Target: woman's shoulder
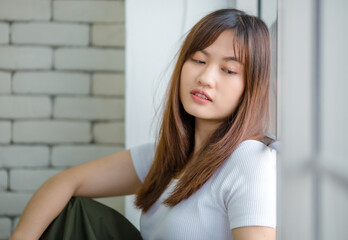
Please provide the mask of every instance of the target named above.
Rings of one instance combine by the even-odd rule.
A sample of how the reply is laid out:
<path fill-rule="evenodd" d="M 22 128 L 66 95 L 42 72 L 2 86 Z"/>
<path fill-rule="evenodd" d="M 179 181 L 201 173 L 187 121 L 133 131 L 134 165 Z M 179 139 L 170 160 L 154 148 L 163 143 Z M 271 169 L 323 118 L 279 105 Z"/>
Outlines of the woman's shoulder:
<path fill-rule="evenodd" d="M 140 145 L 133 147 L 131 147 L 130 150 L 132 161 L 135 169 L 140 180 L 143 182 L 150 169 L 154 159 L 155 150 L 156 146 L 155 143 L 148 143 Z"/>
<path fill-rule="evenodd" d="M 221 168 L 218 174 L 221 177 L 226 178 L 227 176 L 232 177 L 251 177 L 256 175 L 266 175 L 271 173 L 275 174 L 276 168 L 276 151 L 263 143 L 259 141 L 253 140 L 247 140 L 242 142 L 241 142 L 221 167 Z"/>
<path fill-rule="evenodd" d="M 221 180 L 215 184 L 215 186 L 225 206 L 227 206 L 231 229 L 243 226 L 259 225 L 275 227 L 276 212 L 276 151 L 261 142 L 253 140 L 246 140 L 239 144 L 235 150 L 226 161 L 224 166 L 217 178 Z"/>
<path fill-rule="evenodd" d="M 276 178 L 276 151 L 261 142 L 253 140 L 246 140 L 239 144 L 238 146 L 230 156 L 223 164 L 214 175 L 212 182 L 212 191 L 218 193 L 217 195 L 222 197 L 224 203 L 228 202 L 232 199 L 236 200 L 240 196 L 254 196 L 261 192 L 267 192 L 270 196 L 275 193 L 276 187 L 275 188 Z"/>
<path fill-rule="evenodd" d="M 255 140 L 245 140 L 239 144 L 227 160 L 228 161 L 241 162 L 250 162 L 259 161 L 257 162 L 263 161 L 272 162 L 276 160 L 276 150 L 266 145 L 262 142 Z"/>
<path fill-rule="evenodd" d="M 138 152 L 143 154 L 144 153 L 153 153 L 155 150 L 155 143 L 153 142 L 147 142 L 149 143 L 145 143 L 131 147 L 129 149 L 131 152 L 138 153 Z"/>

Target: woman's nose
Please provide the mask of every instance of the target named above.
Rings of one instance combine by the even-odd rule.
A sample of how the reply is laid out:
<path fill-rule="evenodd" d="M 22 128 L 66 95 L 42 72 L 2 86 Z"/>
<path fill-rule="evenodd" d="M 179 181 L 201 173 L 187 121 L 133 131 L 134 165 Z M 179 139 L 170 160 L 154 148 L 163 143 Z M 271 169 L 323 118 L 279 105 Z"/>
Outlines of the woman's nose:
<path fill-rule="evenodd" d="M 213 87 L 215 86 L 216 76 L 217 75 L 216 71 L 213 66 L 206 66 L 199 75 L 198 78 L 199 85 L 200 84 L 204 86 Z"/>

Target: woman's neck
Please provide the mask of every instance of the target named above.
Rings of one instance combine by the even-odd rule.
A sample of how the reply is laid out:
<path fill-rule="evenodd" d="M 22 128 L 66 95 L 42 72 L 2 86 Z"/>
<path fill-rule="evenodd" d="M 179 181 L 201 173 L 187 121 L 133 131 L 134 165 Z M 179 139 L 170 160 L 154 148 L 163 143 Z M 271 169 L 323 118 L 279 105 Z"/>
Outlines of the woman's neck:
<path fill-rule="evenodd" d="M 206 141 L 215 131 L 221 123 L 222 122 L 213 121 L 198 119 L 196 117 L 195 122 L 195 126 L 194 145 L 194 149 L 193 153 L 195 154 L 199 151 L 202 146 Z"/>
<path fill-rule="evenodd" d="M 193 153 L 190 157 L 190 161 L 197 157 L 197 153 L 200 149 L 204 143 L 213 133 L 221 123 L 221 122 L 212 121 L 197 119 L 196 117 L 195 122 L 194 149 Z M 180 177 L 184 174 L 185 168 L 184 168 L 173 178 L 176 179 L 180 179 Z"/>

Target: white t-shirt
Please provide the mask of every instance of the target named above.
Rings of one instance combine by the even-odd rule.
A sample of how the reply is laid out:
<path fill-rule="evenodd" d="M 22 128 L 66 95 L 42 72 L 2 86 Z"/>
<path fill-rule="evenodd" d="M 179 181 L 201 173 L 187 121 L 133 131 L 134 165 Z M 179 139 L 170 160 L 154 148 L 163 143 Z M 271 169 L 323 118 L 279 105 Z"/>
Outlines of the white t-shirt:
<path fill-rule="evenodd" d="M 146 213 L 142 213 L 140 224 L 140 231 L 144 240 L 216 240 L 233 239 L 231 229 L 244 226 L 261 226 L 276 227 L 276 151 L 256 140 L 248 140 L 241 143 L 231 155 L 202 187 L 187 199 L 182 201 L 174 207 L 168 207 L 162 203 L 172 192 L 178 180 L 173 179 L 166 190 L 151 208 Z M 152 164 L 155 150 L 154 144 L 146 144 L 131 149 L 131 154 L 134 166 L 139 178 L 143 182 Z"/>

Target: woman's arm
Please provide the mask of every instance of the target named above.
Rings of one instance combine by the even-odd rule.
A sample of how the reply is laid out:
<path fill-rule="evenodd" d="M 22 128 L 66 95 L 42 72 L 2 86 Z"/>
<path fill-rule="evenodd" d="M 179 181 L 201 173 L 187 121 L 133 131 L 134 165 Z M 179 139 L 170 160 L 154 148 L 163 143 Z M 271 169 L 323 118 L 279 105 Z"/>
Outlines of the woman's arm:
<path fill-rule="evenodd" d="M 45 182 L 33 196 L 25 208 L 18 224 L 10 240 L 21 239 L 38 239 L 47 227 L 63 209 L 72 196 L 97 197 L 117 196 L 131 194 L 135 193 L 141 182 L 137 175 L 132 162 L 130 151 L 126 150 L 103 158 L 98 159 L 82 165 L 68 169 L 52 177 Z"/>
<path fill-rule="evenodd" d="M 270 227 L 256 226 L 249 226 L 247 227 L 242 227 L 236 228 L 232 230 L 233 238 L 235 240 L 276 240 L 276 233 L 275 229 Z"/>

